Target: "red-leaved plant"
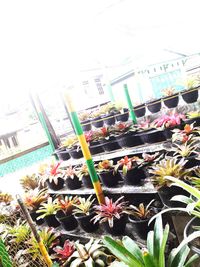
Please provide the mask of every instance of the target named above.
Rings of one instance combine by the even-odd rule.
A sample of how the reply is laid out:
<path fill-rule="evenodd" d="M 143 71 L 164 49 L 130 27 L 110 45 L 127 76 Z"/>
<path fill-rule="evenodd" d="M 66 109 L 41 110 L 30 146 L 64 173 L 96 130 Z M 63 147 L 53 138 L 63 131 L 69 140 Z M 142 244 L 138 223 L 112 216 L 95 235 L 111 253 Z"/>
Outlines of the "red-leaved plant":
<path fill-rule="evenodd" d="M 173 114 L 171 115 L 163 115 L 162 117 L 155 120 L 154 120 L 153 124 L 157 127 L 160 127 L 171 128 L 181 124 L 181 122 L 184 118 L 185 120 L 185 115 L 181 114 Z"/>
<path fill-rule="evenodd" d="M 92 220 L 96 223 L 99 221 L 99 223 L 108 222 L 110 228 L 112 228 L 114 224 L 114 219 L 120 219 L 122 215 L 126 212 L 127 206 L 127 202 L 123 201 L 121 201 L 123 198 L 123 196 L 113 202 L 113 200 L 107 197 L 105 197 L 105 204 L 95 205 L 94 208 L 95 212 L 97 213 Z"/>
<path fill-rule="evenodd" d="M 75 248 L 74 243 L 69 241 L 70 240 L 66 240 L 64 244 L 63 248 L 59 246 L 57 246 L 57 247 L 53 249 L 57 254 L 53 256 L 56 258 L 61 259 L 59 260 L 64 261 L 66 260 L 72 255 L 75 250 Z"/>
<path fill-rule="evenodd" d="M 144 161 L 144 160 L 136 156 L 134 156 L 130 158 L 127 156 L 125 156 L 125 157 L 118 161 L 116 166 L 115 167 L 115 171 L 119 170 L 117 169 L 122 169 L 123 175 L 126 175 L 128 171 L 134 168 L 142 166 L 142 165 Z"/>

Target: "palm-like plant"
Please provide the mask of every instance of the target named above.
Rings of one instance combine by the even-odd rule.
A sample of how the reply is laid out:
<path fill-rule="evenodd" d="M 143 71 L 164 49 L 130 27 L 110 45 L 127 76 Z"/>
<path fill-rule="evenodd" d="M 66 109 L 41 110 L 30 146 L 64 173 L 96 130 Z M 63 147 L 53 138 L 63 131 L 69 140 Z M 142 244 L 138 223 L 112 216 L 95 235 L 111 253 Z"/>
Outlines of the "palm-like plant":
<path fill-rule="evenodd" d="M 193 262 L 198 258 L 198 255 L 194 255 L 187 260 L 190 250 L 187 243 L 196 238 L 200 236 L 200 231 L 192 234 L 187 238 L 182 241 L 178 247 L 174 249 L 169 253 L 166 254 L 168 258 L 165 257 L 166 244 L 168 239 L 169 233 L 169 225 L 167 224 L 163 230 L 162 216 L 158 216 L 155 223 L 154 230 L 148 233 L 147 242 L 147 247 L 141 250 L 138 246 L 135 241 L 128 237 L 127 236 L 122 239 L 122 244 L 114 240 L 110 237 L 106 236 L 103 240 L 104 243 L 107 247 L 120 261 L 124 263 L 126 267 L 166 267 L 188 267 L 192 266 Z M 120 264 L 115 266 L 125 266 Z"/>
<path fill-rule="evenodd" d="M 186 161 L 183 159 L 179 160 L 176 158 L 171 158 L 169 159 L 165 159 L 161 160 L 159 164 L 156 164 L 154 167 L 153 165 L 149 171 L 149 172 L 153 174 L 152 179 L 153 184 L 158 188 L 158 189 L 164 186 L 170 186 L 171 184 L 171 180 L 170 182 L 167 178 L 166 180 L 166 176 L 172 176 L 182 180 L 187 178 L 189 175 L 191 171 L 184 168 Z"/>
<path fill-rule="evenodd" d="M 83 198 L 79 197 L 78 199 L 78 203 L 74 204 L 72 205 L 76 207 L 75 208 L 73 211 L 73 214 L 78 214 L 89 215 L 92 207 L 92 205 L 95 200 L 96 199 L 91 199 L 92 197 L 92 195 L 90 196 L 86 199 L 87 198 Z"/>
<path fill-rule="evenodd" d="M 123 198 L 124 197 L 120 197 L 117 201 L 113 202 L 113 200 L 108 198 L 109 197 L 105 197 L 105 204 L 102 204 L 94 206 L 95 212 L 98 214 L 92 219 L 94 222 L 95 223 L 99 221 L 100 223 L 107 222 L 112 229 L 114 222 L 114 218 L 118 219 L 122 218 L 121 217 L 125 212 L 127 208 L 127 202 L 121 201 Z"/>
<path fill-rule="evenodd" d="M 40 215 L 37 219 L 37 220 L 42 219 L 49 215 L 55 215 L 59 208 L 59 206 L 56 200 L 52 201 L 54 200 L 50 197 L 48 197 L 47 202 L 48 203 L 42 203 L 39 209 L 35 212 L 43 215 Z"/>

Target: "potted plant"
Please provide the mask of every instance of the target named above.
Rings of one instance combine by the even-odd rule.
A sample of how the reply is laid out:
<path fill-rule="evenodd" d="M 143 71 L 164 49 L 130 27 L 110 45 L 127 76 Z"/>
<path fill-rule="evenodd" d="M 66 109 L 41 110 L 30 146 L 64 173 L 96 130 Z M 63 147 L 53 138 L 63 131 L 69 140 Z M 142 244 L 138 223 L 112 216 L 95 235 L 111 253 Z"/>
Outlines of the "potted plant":
<path fill-rule="evenodd" d="M 156 113 L 160 111 L 161 107 L 161 99 L 155 99 L 153 98 L 147 102 L 146 105 L 148 110 L 152 113 Z"/>
<path fill-rule="evenodd" d="M 119 170 L 119 174 L 120 173 L 122 178 L 127 185 L 139 185 L 141 184 L 141 180 L 146 178 L 146 176 L 143 167 L 143 159 L 141 159 L 135 156 L 130 158 L 127 156 L 125 156 L 125 157 L 118 161 L 116 166 L 115 167 L 115 171 Z"/>
<path fill-rule="evenodd" d="M 188 112 L 186 115 L 185 123 L 190 124 L 194 123 L 195 128 L 196 126 L 200 126 L 200 112 L 198 111 L 190 111 L 192 112 Z"/>
<path fill-rule="evenodd" d="M 22 187 L 25 190 L 23 191 L 33 190 L 38 187 L 39 187 L 39 175 L 38 175 L 34 173 L 30 175 L 26 175 L 20 178 L 20 183 Z"/>
<path fill-rule="evenodd" d="M 93 184 L 91 180 L 88 168 L 86 164 L 83 164 L 82 166 L 78 168 L 77 166 L 77 175 L 82 182 L 83 186 L 87 188 L 93 188 Z"/>
<path fill-rule="evenodd" d="M 59 169 L 60 163 L 51 163 L 46 170 L 46 172 L 41 178 L 41 182 L 43 186 L 45 182 L 46 182 L 49 188 L 55 191 L 62 189 L 64 186 L 64 181 L 66 176 L 65 171 L 63 171 L 60 167 Z"/>
<path fill-rule="evenodd" d="M 85 137 L 86 141 L 88 144 L 90 151 L 92 155 L 98 154 L 104 152 L 104 150 L 102 146 L 99 142 L 100 132 L 96 131 L 90 131 L 86 133 L 85 132 Z"/>
<path fill-rule="evenodd" d="M 178 92 L 177 94 L 175 88 L 171 87 L 170 87 L 163 89 L 163 101 L 166 107 L 170 108 L 174 108 L 177 107 L 179 101 L 179 97 Z"/>
<path fill-rule="evenodd" d="M 103 127 L 104 122 L 103 121 L 102 117 L 100 116 L 102 115 L 101 111 L 97 110 L 95 111 L 93 111 L 90 115 L 90 119 L 92 123 L 92 125 L 96 127 L 96 128 L 100 128 Z"/>
<path fill-rule="evenodd" d="M 150 205 L 156 200 L 152 199 L 145 207 L 144 203 L 140 203 L 138 206 L 130 205 L 128 210 L 127 211 L 127 212 L 129 216 L 129 221 L 131 222 L 139 237 L 146 240 L 148 232 L 153 229 L 153 223 L 149 225 L 149 221 L 155 214 L 155 208 L 154 208 Z"/>
<path fill-rule="evenodd" d="M 57 211 L 58 211 L 59 207 L 56 200 L 52 201 L 54 200 L 50 197 L 48 197 L 47 202 L 48 203 L 42 203 L 39 209 L 39 210 L 36 211 L 36 213 L 41 214 L 43 214 L 38 217 L 37 216 L 37 220 L 42 219 L 44 219 L 47 224 L 49 227 L 53 227 L 55 228 L 59 226 L 60 224 L 56 218 L 55 216 Z"/>
<path fill-rule="evenodd" d="M 129 112 L 128 108 L 124 108 L 120 107 L 118 109 L 120 113 L 118 114 L 116 114 L 116 120 L 120 122 L 124 122 L 128 121 L 129 117 Z"/>
<path fill-rule="evenodd" d="M 75 251 L 75 247 L 74 242 L 73 242 L 69 240 L 65 240 L 63 247 L 59 246 L 57 246 L 54 248 L 52 249 L 57 253 L 53 255 L 50 256 L 53 258 L 54 258 L 59 261 L 59 262 L 63 267 L 63 265 L 66 266 L 66 262 L 74 252 Z"/>
<path fill-rule="evenodd" d="M 48 196 L 47 193 L 47 189 L 38 190 L 36 187 L 34 190 L 30 190 L 24 194 L 23 201 L 30 213 L 30 215 L 33 221 L 34 221 L 39 225 L 43 224 L 44 222 L 44 220 L 43 219 L 37 220 L 37 214 L 36 212 L 39 208 L 42 203 L 46 201 Z"/>
<path fill-rule="evenodd" d="M 102 146 L 104 150 L 108 152 L 116 150 L 121 148 L 118 143 L 114 135 L 114 130 L 115 128 L 102 127 L 100 130 L 99 135 L 99 141 Z"/>
<path fill-rule="evenodd" d="M 95 215 L 94 211 L 92 207 L 93 203 L 95 200 L 96 199 L 92 199 L 92 195 L 90 195 L 87 199 L 85 198 L 81 198 L 81 196 L 78 200 L 80 201 L 78 203 L 74 204 L 75 208 L 73 211 L 73 213 L 78 222 L 80 226 L 84 231 L 89 233 L 94 232 L 98 229 L 98 224 L 94 225 L 91 221 Z"/>
<path fill-rule="evenodd" d="M 104 243 L 107 247 L 116 257 L 120 261 L 118 261 L 116 266 L 130 267 L 134 266 L 135 267 L 171 267 L 175 266 L 184 267 L 191 267 L 194 261 L 198 259 L 198 255 L 196 254 L 188 258 L 190 251 L 187 245 L 189 241 L 194 239 L 200 235 L 200 231 L 195 235 L 191 235 L 186 239 L 183 240 L 177 248 L 171 250 L 167 249 L 167 243 L 169 235 L 169 225 L 167 224 L 163 230 L 163 223 L 160 215 L 156 220 L 154 227 L 154 231 L 149 231 L 147 238 L 147 247 L 141 249 L 134 240 L 127 236 L 123 237 L 121 242 L 115 240 L 108 236 L 106 236 L 102 239 Z M 122 262 L 126 265 L 121 265 Z"/>
<path fill-rule="evenodd" d="M 4 203 L 6 205 L 10 205 L 13 200 L 13 198 L 11 194 L 7 193 L 0 192 L 0 203 Z"/>
<path fill-rule="evenodd" d="M 62 146 L 66 148 L 70 156 L 74 159 L 78 159 L 82 157 L 83 157 L 82 150 L 80 149 L 80 145 L 79 145 L 77 136 L 71 136 L 69 137 L 64 141 Z"/>
<path fill-rule="evenodd" d="M 70 190 L 74 190 L 80 188 L 82 184 L 77 175 L 77 173 L 75 169 L 75 167 L 74 169 L 71 165 L 67 167 L 66 172 L 66 178 L 65 182 L 67 186 Z"/>
<path fill-rule="evenodd" d="M 115 124 L 115 114 L 119 112 L 118 111 L 115 105 L 116 104 L 111 103 L 107 103 L 107 104 L 103 106 L 100 109 L 101 114 L 102 112 L 102 116 L 101 116 L 103 119 L 105 124 L 109 126 Z"/>
<path fill-rule="evenodd" d="M 186 179 L 190 176 L 191 170 L 186 169 L 185 166 L 186 162 L 183 157 L 181 160 L 180 160 L 176 158 L 171 158 L 167 159 L 164 159 L 154 166 L 153 166 L 149 169 L 149 173 L 154 174 L 151 178 L 152 181 L 157 190 L 161 200 L 162 200 L 163 204 L 168 207 L 180 205 L 180 203 L 178 202 L 171 202 L 171 198 L 175 196 L 176 195 L 187 195 L 186 191 L 182 189 L 172 185 L 172 183 L 165 177 L 169 176 L 173 176 L 181 180 L 185 180 Z"/>
<path fill-rule="evenodd" d="M 94 224 L 98 222 L 103 225 L 104 228 L 107 233 L 114 235 L 120 235 L 124 234 L 125 229 L 127 221 L 127 214 L 125 213 L 127 206 L 127 202 L 122 201 L 123 197 L 118 198 L 115 202 L 107 197 L 105 197 L 105 204 L 102 204 L 94 206 L 95 211 L 97 215 L 93 218 Z"/>
<path fill-rule="evenodd" d="M 58 197 L 56 202 L 58 205 L 58 209 L 56 213 L 56 217 L 61 224 L 65 230 L 70 231 L 76 229 L 78 225 L 77 221 L 74 216 L 73 213 L 74 207 L 73 205 L 77 203 L 77 197 L 75 197 L 69 196 L 71 197 L 66 196 L 62 198 L 60 197 Z"/>
<path fill-rule="evenodd" d="M 76 250 L 69 258 L 65 263 L 66 265 L 64 266 L 78 266 L 87 267 L 91 266 L 102 267 L 110 266 L 110 264 L 114 259 L 113 255 L 111 255 L 107 248 L 104 245 L 101 241 L 101 240 L 91 238 L 85 245 L 82 244 L 78 241 L 75 242 L 75 246 Z"/>
<path fill-rule="evenodd" d="M 99 175 L 100 179 L 103 184 L 104 185 L 108 187 L 113 187 L 117 185 L 119 180 L 119 176 L 118 172 L 116 172 L 114 167 L 113 162 L 112 160 L 104 160 L 100 162 L 99 162 L 97 166 L 97 171 Z"/>
<path fill-rule="evenodd" d="M 144 103 L 142 104 L 134 104 L 134 112 L 137 118 L 139 118 L 145 116 L 146 110 L 145 104 Z"/>
<path fill-rule="evenodd" d="M 185 102 L 188 103 L 193 103 L 197 101 L 198 97 L 199 82 L 199 78 L 194 76 L 190 77 L 188 77 L 184 82 L 185 90 L 181 92 L 182 97 Z"/>
<path fill-rule="evenodd" d="M 90 121 L 90 115 L 87 111 L 83 111 L 85 112 L 82 112 L 78 115 L 83 131 L 90 131 L 92 127 Z"/>

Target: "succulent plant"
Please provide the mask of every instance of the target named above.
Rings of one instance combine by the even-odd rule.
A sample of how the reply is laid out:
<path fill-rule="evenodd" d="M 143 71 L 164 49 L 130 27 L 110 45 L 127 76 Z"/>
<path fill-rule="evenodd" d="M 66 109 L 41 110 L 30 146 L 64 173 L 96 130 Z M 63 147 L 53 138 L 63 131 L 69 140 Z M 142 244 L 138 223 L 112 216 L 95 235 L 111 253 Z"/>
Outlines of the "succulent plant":
<path fill-rule="evenodd" d="M 127 208 L 127 202 L 122 201 L 123 197 L 121 197 L 114 202 L 113 201 L 113 200 L 107 197 L 105 197 L 105 204 L 95 205 L 94 208 L 97 215 L 92 219 L 94 222 L 95 223 L 99 221 L 100 223 L 107 222 L 112 229 L 114 222 L 114 218 L 119 219 L 125 212 Z"/>
<path fill-rule="evenodd" d="M 73 210 L 73 214 L 78 214 L 89 215 L 92 207 L 92 205 L 95 200 L 96 199 L 92 199 L 92 195 L 90 196 L 86 199 L 86 198 L 79 197 L 78 199 L 78 203 L 75 204 L 74 202 L 73 206 L 76 208 Z"/>
<path fill-rule="evenodd" d="M 25 191 L 32 190 L 33 190 L 38 187 L 39 187 L 39 176 L 36 174 L 34 173 L 30 175 L 26 175 L 22 177 L 21 176 L 20 183 L 22 187 Z"/>

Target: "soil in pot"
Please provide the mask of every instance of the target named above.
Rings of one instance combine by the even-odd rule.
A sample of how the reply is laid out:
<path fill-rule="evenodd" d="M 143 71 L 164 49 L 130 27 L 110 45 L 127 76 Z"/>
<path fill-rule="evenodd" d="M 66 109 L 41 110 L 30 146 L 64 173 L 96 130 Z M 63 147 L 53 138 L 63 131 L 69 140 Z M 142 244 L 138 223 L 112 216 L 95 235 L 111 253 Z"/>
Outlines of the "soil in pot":
<path fill-rule="evenodd" d="M 101 145 L 103 146 L 104 151 L 108 152 L 116 150 L 121 148 L 121 147 L 118 143 L 115 137 L 113 136 L 112 135 L 109 139 L 109 140 L 104 139 L 100 140 Z"/>
<path fill-rule="evenodd" d="M 142 117 L 145 115 L 146 111 L 145 105 L 143 103 L 142 105 L 136 106 L 134 109 L 134 110 L 136 117 L 139 117 L 137 118 Z"/>
<path fill-rule="evenodd" d="M 145 144 L 144 143 L 140 135 L 141 134 L 127 133 L 125 134 L 123 134 L 117 137 L 118 145 L 119 143 L 120 147 L 132 147 L 137 146 Z"/>
<path fill-rule="evenodd" d="M 117 115 L 116 116 L 117 121 L 126 122 L 128 120 L 129 116 L 129 111 L 126 107 L 125 109 L 124 107 L 123 112 L 125 112 Z"/>
<path fill-rule="evenodd" d="M 140 135 L 144 143 L 152 144 L 153 143 L 162 142 L 166 140 L 166 135 L 165 137 L 164 131 L 160 130 L 155 130 L 157 129 L 149 131 L 146 133 L 144 133 Z"/>
<path fill-rule="evenodd" d="M 99 225 L 98 223 L 95 224 L 91 221 L 96 214 L 95 212 L 91 212 L 91 214 L 87 215 L 75 215 L 75 217 L 77 220 L 81 228 L 86 232 L 90 233 L 94 232 L 98 229 Z"/>
<path fill-rule="evenodd" d="M 141 184 L 141 180 L 145 179 L 146 177 L 145 170 L 144 172 L 143 168 L 134 168 L 132 169 L 127 171 L 126 175 L 123 175 L 123 173 L 121 169 L 119 172 L 126 185 L 139 185 Z"/>
<path fill-rule="evenodd" d="M 161 107 L 161 100 L 159 99 L 148 103 L 147 106 L 148 110 L 152 113 L 156 113 L 160 111 Z"/>
<path fill-rule="evenodd" d="M 91 120 L 93 126 L 95 126 L 97 128 L 103 127 L 104 122 L 103 121 L 101 117 L 99 117 L 101 116 L 97 117 Z"/>
<path fill-rule="evenodd" d="M 61 160 L 62 161 L 67 160 L 71 157 L 70 156 L 67 150 L 66 152 L 66 149 L 61 149 L 63 150 L 57 149 L 59 150 L 55 150 L 55 155 L 56 153 L 60 161 Z"/>
<path fill-rule="evenodd" d="M 104 122 L 106 125 L 110 126 L 115 124 L 115 118 L 114 114 L 110 113 L 111 114 L 106 114 L 108 115 L 103 116 Z"/>
<path fill-rule="evenodd" d="M 163 97 L 163 101 L 166 107 L 170 108 L 174 108 L 177 107 L 179 100 L 179 98 L 178 93 L 172 96 L 168 96 L 164 98 Z"/>
<path fill-rule="evenodd" d="M 114 218 L 114 223 L 112 229 L 109 225 L 108 222 L 106 222 L 102 223 L 104 230 L 108 233 L 114 236 L 116 236 L 123 235 L 125 231 L 126 225 L 128 218 L 129 217 L 125 214 L 124 214 L 119 218 L 121 219 L 118 219 Z"/>
<path fill-rule="evenodd" d="M 55 228 L 59 226 L 60 224 L 58 220 L 56 219 L 55 215 L 51 214 L 53 215 L 47 215 L 44 219 L 48 226 L 50 227 L 54 227 Z"/>
<path fill-rule="evenodd" d="M 89 188 L 93 188 L 93 185 L 91 179 L 89 175 L 85 176 L 83 176 L 82 179 L 82 183 L 84 187 Z"/>
<path fill-rule="evenodd" d="M 184 195 L 189 197 L 189 193 L 183 189 L 179 187 L 175 186 L 166 187 L 166 186 L 159 189 L 158 188 L 158 193 L 161 200 L 164 205 L 168 207 L 183 207 L 187 206 L 183 203 L 176 201 L 171 201 L 171 198 L 177 195 Z"/>
<path fill-rule="evenodd" d="M 81 121 L 81 124 L 83 131 L 90 131 L 92 127 L 90 121 L 91 120 L 84 120 L 86 121 Z"/>
<path fill-rule="evenodd" d="M 31 210 L 30 215 L 32 219 L 37 225 L 41 225 L 45 222 L 44 219 L 41 219 L 37 220 L 37 217 L 39 217 L 39 214 L 36 213 L 36 211 L 32 211 Z"/>
<path fill-rule="evenodd" d="M 51 183 L 49 180 L 46 181 L 49 188 L 55 191 L 62 189 L 64 186 L 64 180 L 62 178 L 58 178 L 58 182 L 56 185 L 53 180 Z"/>
<path fill-rule="evenodd" d="M 67 231 L 71 231 L 77 228 L 78 224 L 77 220 L 76 219 L 73 214 L 69 215 L 65 215 L 62 211 L 58 211 L 56 215 L 56 217 L 61 224 L 63 228 Z"/>
<path fill-rule="evenodd" d="M 109 187 L 113 187 L 117 186 L 119 179 L 119 173 L 117 172 L 118 173 L 113 173 L 113 170 L 109 170 L 111 171 L 103 172 L 99 173 L 99 175 L 100 179 L 104 186 Z"/>
<path fill-rule="evenodd" d="M 75 148 L 71 149 L 68 150 L 68 151 L 70 155 L 73 159 L 78 159 L 83 157 L 83 154 L 81 149 L 79 147 L 78 151 L 76 146 Z"/>
<path fill-rule="evenodd" d="M 68 176 L 65 182 L 67 186 L 70 190 L 74 190 L 80 188 L 81 188 L 82 183 L 77 176 L 73 176 L 75 177 L 73 179 L 69 177 Z"/>
<path fill-rule="evenodd" d="M 139 237 L 146 240 L 148 232 L 152 230 L 153 230 L 155 222 L 155 220 L 149 225 L 148 225 L 150 218 L 144 220 L 140 220 L 136 218 L 135 217 L 130 215 L 129 218 L 129 220 L 134 227 L 135 230 Z"/>
<path fill-rule="evenodd" d="M 198 89 L 196 90 L 190 89 L 192 90 L 185 91 L 181 93 L 183 100 L 187 103 L 193 103 L 197 101 L 198 97 Z"/>

